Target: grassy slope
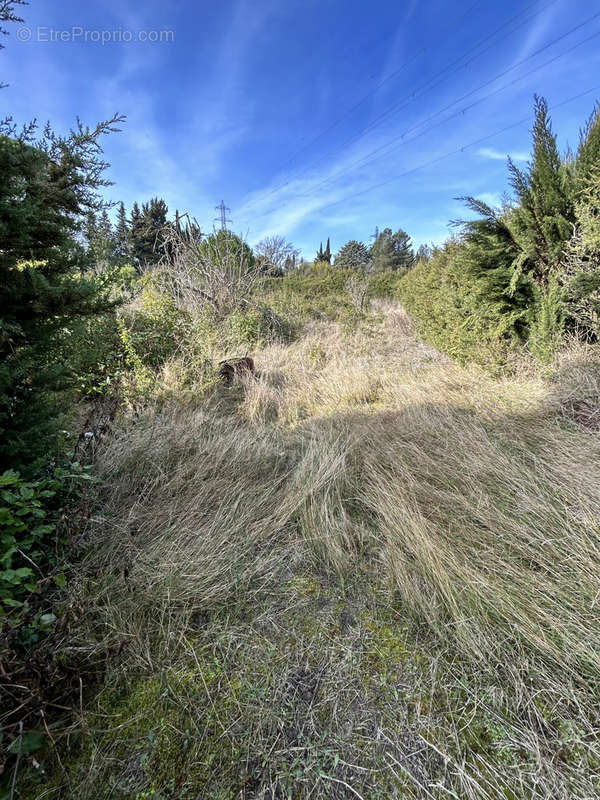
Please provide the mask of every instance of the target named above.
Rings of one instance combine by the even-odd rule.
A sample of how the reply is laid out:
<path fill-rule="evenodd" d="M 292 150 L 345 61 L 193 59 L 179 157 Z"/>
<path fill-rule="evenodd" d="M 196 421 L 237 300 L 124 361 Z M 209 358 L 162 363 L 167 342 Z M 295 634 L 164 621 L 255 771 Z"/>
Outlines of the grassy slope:
<path fill-rule="evenodd" d="M 90 547 L 72 592 L 84 611 L 76 643 L 93 658 L 112 651 L 104 683 L 84 704 L 78 740 L 60 744 L 61 762 L 39 785 L 26 778 L 19 796 L 42 798 L 427 798 L 587 798 L 600 795 L 598 729 L 600 512 L 600 443 L 596 433 L 580 425 L 582 401 L 600 396 L 600 371 L 589 362 L 593 353 L 574 351 L 562 357 L 551 384 L 529 375 L 501 381 L 458 367 L 418 341 L 402 308 L 379 302 L 374 318 L 347 337 L 331 322 L 313 323 L 296 343 L 272 346 L 257 354 L 258 379 L 189 403 L 153 409 L 122 425 L 102 452 L 98 466 L 106 477 L 102 505 L 88 532 Z"/>

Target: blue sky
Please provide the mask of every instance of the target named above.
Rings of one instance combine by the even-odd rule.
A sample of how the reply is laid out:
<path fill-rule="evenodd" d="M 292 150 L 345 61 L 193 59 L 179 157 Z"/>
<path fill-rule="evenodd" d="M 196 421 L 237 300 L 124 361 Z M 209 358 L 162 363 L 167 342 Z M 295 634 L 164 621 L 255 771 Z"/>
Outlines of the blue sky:
<path fill-rule="evenodd" d="M 508 190 L 505 155 L 524 161 L 529 153 L 533 94 L 547 97 L 561 147 L 577 145 L 578 131 L 600 96 L 600 0 L 408 1 L 371 0 L 231 0 L 167 3 L 102 0 L 84 5 L 74 0 L 34 0 L 22 11 L 28 31 L 13 26 L 0 55 L 0 78 L 11 85 L 0 92 L 0 116 L 10 113 L 20 123 L 35 117 L 61 131 L 69 129 L 78 114 L 89 125 L 118 111 L 128 117 L 120 132 L 104 140 L 112 185 L 107 197 L 130 204 L 158 195 L 167 201 L 170 211 L 190 212 L 208 231 L 222 197 L 231 209 L 232 226 L 253 244 L 267 234 L 282 234 L 296 244 L 308 259 L 329 235 L 334 252 L 351 237 L 368 241 L 375 227 L 404 228 L 417 243 L 443 240 L 448 234 L 448 222 L 464 214 L 458 196 L 471 193 L 494 203 Z M 168 41 L 138 41 L 141 31 Z M 111 41 L 93 41 L 108 30 Z"/>

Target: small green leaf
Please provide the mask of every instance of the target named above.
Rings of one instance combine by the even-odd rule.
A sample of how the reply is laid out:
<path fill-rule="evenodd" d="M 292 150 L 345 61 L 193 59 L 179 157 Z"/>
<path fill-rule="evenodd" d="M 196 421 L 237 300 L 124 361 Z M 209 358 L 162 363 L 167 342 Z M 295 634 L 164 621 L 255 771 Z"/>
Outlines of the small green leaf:
<path fill-rule="evenodd" d="M 20 479 L 19 474 L 12 470 L 8 470 L 3 473 L 0 477 L 0 485 L 9 485 L 17 483 Z"/>
<path fill-rule="evenodd" d="M 14 574 L 18 579 L 31 577 L 33 574 L 33 570 L 28 567 L 22 567 L 14 570 Z"/>
<path fill-rule="evenodd" d="M 43 734 L 31 732 L 28 732 L 12 741 L 7 749 L 9 753 L 14 754 L 27 754 L 35 751 L 39 749 L 43 746 L 45 738 Z"/>
<path fill-rule="evenodd" d="M 54 579 L 55 583 L 59 588 L 63 588 L 66 586 L 67 582 L 66 576 L 64 574 L 60 573 L 61 574 L 56 575 Z"/>
<path fill-rule="evenodd" d="M 16 600 L 10 597 L 4 597 L 3 596 L 2 601 L 5 605 L 10 607 L 17 608 L 23 606 L 23 602 L 21 601 Z"/>

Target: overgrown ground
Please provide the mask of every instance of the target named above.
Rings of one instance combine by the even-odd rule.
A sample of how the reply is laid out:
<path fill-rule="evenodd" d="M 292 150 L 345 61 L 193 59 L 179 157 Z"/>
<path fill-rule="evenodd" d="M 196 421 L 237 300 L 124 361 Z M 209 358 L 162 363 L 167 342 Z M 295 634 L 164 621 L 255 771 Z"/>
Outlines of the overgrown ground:
<path fill-rule="evenodd" d="M 101 500 L 85 534 L 85 556 L 70 583 L 70 609 L 78 619 L 60 653 L 103 665 L 102 684 L 82 692 L 79 719 L 67 729 L 53 731 L 56 748 L 45 755 L 41 768 L 24 757 L 16 797 L 25 798 L 411 798 L 590 798 L 600 796 L 599 694 L 600 656 L 600 443 L 594 414 L 600 398 L 600 368 L 594 349 L 577 347 L 563 354 L 544 381 L 524 363 L 515 378 L 495 378 L 456 365 L 416 339 L 410 320 L 395 302 L 378 302 L 369 316 L 349 329 L 331 321 L 313 321 L 297 341 L 272 345 L 256 353 L 257 378 L 195 396 L 189 393 L 122 418 L 98 455 L 97 470 L 103 477 Z"/>

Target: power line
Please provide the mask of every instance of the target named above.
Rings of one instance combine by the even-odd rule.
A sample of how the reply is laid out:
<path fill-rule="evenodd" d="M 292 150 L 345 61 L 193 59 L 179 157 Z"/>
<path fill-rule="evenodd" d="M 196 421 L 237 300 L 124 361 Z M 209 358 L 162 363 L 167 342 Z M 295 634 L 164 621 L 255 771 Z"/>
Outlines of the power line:
<path fill-rule="evenodd" d="M 344 147 L 360 138 L 364 133 L 381 124 L 389 115 L 411 103 L 438 86 L 448 77 L 468 65 L 470 61 L 460 64 L 465 58 L 471 57 L 471 61 L 487 52 L 500 41 L 508 37 L 538 14 L 557 2 L 557 0 L 551 0 L 530 16 L 526 18 L 491 46 L 485 48 L 476 55 L 473 55 L 483 44 L 493 38 L 533 6 L 538 5 L 536 0 L 517 13 L 490 34 L 480 40 L 470 49 L 448 64 L 415 90 L 406 95 L 403 99 L 389 107 L 386 111 L 374 119 L 369 124 L 347 139 L 315 160 L 310 162 L 282 183 L 252 201 L 247 205 L 251 206 L 266 199 L 288 185 L 292 180 L 318 164 L 326 158 L 330 157 Z M 375 92 L 369 92 L 352 110 L 357 107 Z M 430 85 L 438 76 L 443 76 L 441 80 Z M 459 65 L 452 71 L 445 74 L 454 65 Z"/>
<path fill-rule="evenodd" d="M 600 16 L 599 12 L 575 26 L 565 33 L 545 45 L 519 62 L 490 79 L 415 125 L 392 138 L 356 161 L 350 164 L 312 187 L 281 204 L 280 208 L 289 205 L 295 198 L 308 197 L 353 169 L 372 163 L 381 157 L 386 156 L 394 149 L 417 140 L 437 127 L 457 117 L 462 115 L 475 106 L 557 60 L 563 57 L 592 39 L 600 35 L 600 30 L 594 33 L 521 76 L 498 88 L 428 128 L 419 132 L 414 136 L 401 142 L 397 147 L 390 150 L 391 145 L 405 137 L 408 133 L 421 127 L 453 106 L 517 68 L 523 64 Z M 267 210 L 253 219 L 259 219 L 272 213 Z M 377 153 L 381 154 L 375 158 L 370 158 Z"/>
<path fill-rule="evenodd" d="M 318 209 L 319 213 L 372 191 L 383 186 L 407 176 L 427 167 L 432 166 L 452 156 L 462 152 L 516 127 L 530 122 L 531 117 L 527 116 L 496 131 L 437 157 L 422 163 L 411 169 L 361 190 L 332 203 L 322 206 Z M 600 84 L 548 107 L 551 112 L 569 103 L 595 92 L 600 91 Z"/>
<path fill-rule="evenodd" d="M 320 212 L 362 195 L 407 176 L 415 172 L 438 163 L 443 160 L 466 150 L 505 132 L 519 126 L 530 122 L 530 117 L 528 116 L 499 130 L 473 141 L 443 155 L 425 162 L 398 175 L 389 178 L 360 191 L 347 196 L 342 199 L 318 208 Z M 549 107 L 550 111 L 555 110 L 567 104 L 587 95 L 600 90 L 600 84 L 582 92 L 577 94 Z"/>
<path fill-rule="evenodd" d="M 289 184 L 293 177 L 296 177 L 304 172 L 309 168 L 319 163 L 326 157 L 334 153 L 339 149 L 354 139 L 357 136 L 355 135 L 348 140 L 345 140 L 340 146 L 331 150 L 327 151 L 325 155 L 320 157 L 316 161 L 312 160 L 293 176 L 276 187 L 266 192 L 263 197 L 257 198 L 250 203 L 253 204 L 262 200 L 277 192 L 282 188 Z M 329 131 L 350 113 L 360 106 L 374 94 L 389 78 L 394 77 L 406 67 L 414 59 L 410 59 L 401 66 L 401 67 L 386 78 L 373 90 L 369 92 L 343 116 L 335 123 L 328 128 L 312 141 L 308 146 L 316 141 Z M 470 55 L 484 43 L 493 37 L 505 27 L 538 2 L 538 0 L 535 0 L 522 10 L 512 17 L 505 23 L 493 32 L 479 41 L 474 47 L 465 54 L 463 54 L 457 59 L 449 64 L 445 69 L 455 64 L 463 59 L 466 55 Z M 427 83 L 435 79 L 438 75 L 442 74 L 444 70 L 437 73 L 422 86 L 427 86 Z M 371 127 L 373 123 L 371 123 L 358 133 L 359 136 Z M 558 1 L 556 0 L 550 0 L 550 3 L 543 7 L 544 9 Z M 521 23 L 515 30 L 530 19 L 529 17 Z M 411 95 L 406 96 L 411 98 Z M 281 169 L 288 165 L 286 164 Z"/>
<path fill-rule="evenodd" d="M 486 48 L 464 64 L 458 63 L 469 56 L 480 47 L 482 43 L 493 37 L 531 7 L 532 3 L 508 21 L 465 54 L 463 54 L 448 66 L 459 65 L 446 76 L 447 67 L 437 73 L 424 84 L 425 90 L 416 96 L 416 91 L 407 95 L 373 120 L 361 131 L 330 152 L 334 152 L 341 147 L 358 139 L 366 132 L 379 125 L 397 111 L 401 110 L 425 94 L 441 85 L 449 76 L 454 74 L 466 67 L 474 60 L 508 37 L 540 13 L 558 1 L 552 0 L 533 14 L 522 20 L 519 24 L 498 40 L 490 47 Z M 429 85 L 438 75 L 443 77 L 436 83 Z"/>
<path fill-rule="evenodd" d="M 420 122 L 407 129 L 373 150 L 355 162 L 338 171 L 307 191 L 296 196 L 303 197 L 308 196 L 319 189 L 355 168 L 369 165 L 393 151 L 396 147 L 388 148 L 396 142 L 449 109 L 453 106 L 484 88 L 518 67 L 528 60 L 538 55 L 550 45 L 547 45 L 503 72 L 463 95 L 459 98 Z M 443 124 L 465 113 L 473 107 L 530 76 L 541 69 L 546 67 L 600 35 L 599 30 L 543 63 L 482 97 L 413 137 L 402 142 L 401 145 L 414 141 L 424 134 Z M 600 16 L 598 13 L 552 43 L 556 42 Z M 381 154 L 375 158 L 370 158 L 377 153 Z"/>

